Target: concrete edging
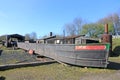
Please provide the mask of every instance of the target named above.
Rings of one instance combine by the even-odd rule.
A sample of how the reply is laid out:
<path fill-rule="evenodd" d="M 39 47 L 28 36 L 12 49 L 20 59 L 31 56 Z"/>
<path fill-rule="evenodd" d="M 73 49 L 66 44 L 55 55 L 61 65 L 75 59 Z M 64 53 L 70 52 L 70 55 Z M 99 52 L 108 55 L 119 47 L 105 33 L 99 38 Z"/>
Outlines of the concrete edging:
<path fill-rule="evenodd" d="M 58 61 L 48 61 L 44 62 L 35 62 L 23 63 L 12 64 L 0 65 L 0 70 L 4 70 L 17 68 L 26 67 L 30 67 L 42 65 L 44 64 L 45 65 L 53 63 L 56 63 Z"/>

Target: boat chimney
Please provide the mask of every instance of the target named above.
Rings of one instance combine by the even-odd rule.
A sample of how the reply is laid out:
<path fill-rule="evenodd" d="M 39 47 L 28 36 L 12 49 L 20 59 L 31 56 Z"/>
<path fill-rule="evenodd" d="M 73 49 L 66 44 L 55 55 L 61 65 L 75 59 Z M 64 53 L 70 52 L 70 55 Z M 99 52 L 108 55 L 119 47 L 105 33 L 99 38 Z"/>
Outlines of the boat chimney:
<path fill-rule="evenodd" d="M 108 34 L 108 24 L 105 24 L 104 28 L 105 34 Z"/>
<path fill-rule="evenodd" d="M 50 36 L 52 36 L 52 32 L 50 32 Z"/>

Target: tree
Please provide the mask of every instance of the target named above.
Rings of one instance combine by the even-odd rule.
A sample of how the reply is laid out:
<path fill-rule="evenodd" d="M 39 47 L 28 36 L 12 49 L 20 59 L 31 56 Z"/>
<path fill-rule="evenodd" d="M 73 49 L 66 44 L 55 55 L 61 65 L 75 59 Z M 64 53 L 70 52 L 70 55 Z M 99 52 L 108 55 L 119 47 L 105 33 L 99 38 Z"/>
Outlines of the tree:
<path fill-rule="evenodd" d="M 1 37 L 0 35 L 0 41 L 6 40 L 6 35 L 2 35 Z"/>
<path fill-rule="evenodd" d="M 109 27 L 109 32 L 114 34 L 115 33 L 118 31 L 120 31 L 120 24 L 119 15 L 116 13 L 109 15 L 106 17 L 99 20 L 98 23 L 102 24 L 106 24 L 107 23 Z"/>
<path fill-rule="evenodd" d="M 37 34 L 34 32 L 33 31 L 30 35 L 30 37 L 32 40 L 36 40 L 37 38 Z"/>
<path fill-rule="evenodd" d="M 118 14 L 113 14 L 112 17 L 112 19 L 114 27 L 115 34 L 118 34 L 118 31 L 120 31 L 120 18 Z"/>
<path fill-rule="evenodd" d="M 30 34 L 26 33 L 28 34 L 25 34 L 25 40 L 30 40 L 31 38 L 30 39 Z"/>
<path fill-rule="evenodd" d="M 65 31 L 69 37 L 70 36 L 76 35 L 76 29 L 74 24 L 66 24 L 65 27 Z"/>
<path fill-rule="evenodd" d="M 89 24 L 85 24 L 83 27 L 82 34 L 86 34 L 90 37 L 93 37 L 95 32 L 95 24 L 91 23 Z"/>
<path fill-rule="evenodd" d="M 72 23 L 65 24 L 64 27 L 64 31 L 66 32 L 67 36 L 80 35 L 81 31 L 82 31 L 82 27 L 84 23 L 84 21 L 80 18 L 75 18 Z"/>
<path fill-rule="evenodd" d="M 76 34 L 79 35 L 80 34 L 82 30 L 82 26 L 84 25 L 84 22 L 82 18 L 75 18 L 73 22 L 74 25 L 76 29 Z"/>
<path fill-rule="evenodd" d="M 104 25 L 96 23 L 91 23 L 83 25 L 82 34 L 85 34 L 90 37 L 94 37 L 94 38 L 99 36 L 99 35 L 104 33 Z"/>
<path fill-rule="evenodd" d="M 25 34 L 25 40 L 36 40 L 37 38 L 37 34 L 34 32 L 30 33 Z"/>

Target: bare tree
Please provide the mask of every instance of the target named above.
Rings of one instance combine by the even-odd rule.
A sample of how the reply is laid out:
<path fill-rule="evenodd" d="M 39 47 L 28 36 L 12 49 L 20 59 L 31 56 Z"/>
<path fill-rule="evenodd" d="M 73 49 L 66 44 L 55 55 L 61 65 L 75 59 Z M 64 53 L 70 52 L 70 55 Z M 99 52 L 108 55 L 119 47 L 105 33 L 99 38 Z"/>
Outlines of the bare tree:
<path fill-rule="evenodd" d="M 84 23 L 84 21 L 80 18 L 75 18 L 72 23 L 69 23 L 64 25 L 64 29 L 65 33 L 69 36 L 78 35 L 81 33 L 82 27 Z"/>
<path fill-rule="evenodd" d="M 110 28 L 112 32 L 113 29 L 113 33 L 115 33 L 116 34 L 119 30 L 120 32 L 120 18 L 118 14 L 116 13 L 109 15 L 108 16 L 104 18 L 99 20 L 98 23 L 103 24 L 104 24 L 108 23 L 109 25 L 109 30 Z"/>
<path fill-rule="evenodd" d="M 37 38 L 37 34 L 34 32 L 33 31 L 30 35 L 30 37 L 32 40 L 36 40 Z"/>
<path fill-rule="evenodd" d="M 28 34 L 25 34 L 25 40 L 30 40 L 31 38 L 30 39 L 30 34 L 26 33 Z"/>
<path fill-rule="evenodd" d="M 79 35 L 81 33 L 83 24 L 84 24 L 84 22 L 82 18 L 75 18 L 73 22 L 75 27 L 76 27 L 76 34 Z"/>
<path fill-rule="evenodd" d="M 65 27 L 65 31 L 68 36 L 71 36 L 76 35 L 76 28 L 74 24 L 66 24 Z"/>
<path fill-rule="evenodd" d="M 118 14 L 113 14 L 112 17 L 113 24 L 114 26 L 115 34 L 118 34 L 118 31 L 120 31 L 120 19 L 118 18 L 120 18 Z"/>

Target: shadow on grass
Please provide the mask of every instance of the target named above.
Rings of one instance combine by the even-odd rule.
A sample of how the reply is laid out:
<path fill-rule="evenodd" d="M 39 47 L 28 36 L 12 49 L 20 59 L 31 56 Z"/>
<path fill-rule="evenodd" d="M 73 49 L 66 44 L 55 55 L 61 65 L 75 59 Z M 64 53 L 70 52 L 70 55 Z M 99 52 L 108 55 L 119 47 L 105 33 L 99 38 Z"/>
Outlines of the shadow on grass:
<path fill-rule="evenodd" d="M 120 63 L 112 62 L 110 61 L 107 68 L 109 69 L 116 70 L 120 70 Z"/>
<path fill-rule="evenodd" d="M 0 50 L 0 57 L 2 53 L 2 50 Z"/>
<path fill-rule="evenodd" d="M 23 64 L 25 63 L 21 64 L 15 64 L 9 65 L 11 64 L 7 65 L 0 66 L 0 71 L 10 70 L 11 69 L 21 68 L 25 67 L 23 68 L 27 67 L 31 67 L 43 65 L 48 65 L 54 63 L 56 63 L 56 61 L 52 61 L 48 62 L 41 62 L 35 63 L 31 63 L 25 64 L 27 63 Z"/>
<path fill-rule="evenodd" d="M 0 80 L 5 80 L 5 77 L 4 76 L 0 76 Z"/>
<path fill-rule="evenodd" d="M 120 56 L 120 46 L 116 46 L 113 51 L 112 53 L 112 57 L 115 57 Z"/>

